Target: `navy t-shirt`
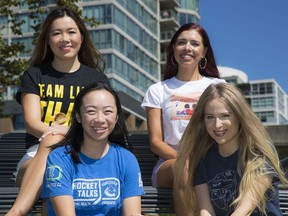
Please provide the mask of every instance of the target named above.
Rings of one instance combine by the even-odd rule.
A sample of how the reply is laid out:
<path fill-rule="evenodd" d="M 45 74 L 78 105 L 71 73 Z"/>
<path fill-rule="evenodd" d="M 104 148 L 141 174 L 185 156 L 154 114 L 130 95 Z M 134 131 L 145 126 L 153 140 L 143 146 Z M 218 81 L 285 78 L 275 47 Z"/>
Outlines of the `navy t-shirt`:
<path fill-rule="evenodd" d="M 207 152 L 203 160 L 199 164 L 196 170 L 194 185 L 197 185 L 207 183 L 209 188 L 209 192 L 211 203 L 217 216 L 228 216 L 232 214 L 234 210 L 233 205 L 231 208 L 230 204 L 238 197 L 238 191 L 241 178 L 237 171 L 238 151 L 227 157 L 224 157 L 219 154 L 218 145 L 214 144 Z M 279 204 L 279 199 L 277 178 L 273 178 L 273 184 L 276 191 L 268 190 L 266 194 L 268 198 L 266 204 L 267 205 L 266 212 L 268 216 L 278 216 L 282 215 Z M 251 214 L 254 216 L 259 216 L 261 215 L 257 209 Z"/>

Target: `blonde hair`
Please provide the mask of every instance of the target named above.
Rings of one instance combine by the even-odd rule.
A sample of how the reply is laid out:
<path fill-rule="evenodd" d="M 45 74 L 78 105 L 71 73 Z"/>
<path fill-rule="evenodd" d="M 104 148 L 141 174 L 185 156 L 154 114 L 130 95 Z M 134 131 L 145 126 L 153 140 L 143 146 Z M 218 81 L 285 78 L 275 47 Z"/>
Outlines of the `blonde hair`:
<path fill-rule="evenodd" d="M 241 199 L 252 190 L 252 202 L 258 207 L 261 212 L 265 214 L 266 201 L 266 197 L 258 192 L 256 184 L 263 175 L 271 175 L 271 170 L 265 168 L 272 167 L 272 172 L 275 173 L 282 183 L 287 184 L 287 182 L 279 161 L 278 155 L 266 130 L 261 122 L 251 109 L 246 100 L 238 89 L 232 85 L 227 83 L 211 84 L 203 93 L 198 102 L 193 114 L 180 142 L 180 148 L 175 165 L 175 174 L 174 187 L 176 199 L 178 195 L 177 191 L 185 186 L 183 201 L 188 211 L 196 213 L 197 208 L 194 187 L 193 185 L 196 167 L 203 158 L 209 148 L 213 145 L 214 141 L 207 132 L 204 119 L 204 112 L 206 104 L 213 99 L 218 98 L 230 107 L 232 111 L 235 115 L 239 122 L 239 147 L 239 154 L 237 168 L 238 173 L 241 177 L 238 194 L 239 194 L 232 204 L 236 206 L 240 203 Z M 188 170 L 188 182 L 184 183 L 182 179 Z M 274 189 L 271 183 L 270 188 Z"/>

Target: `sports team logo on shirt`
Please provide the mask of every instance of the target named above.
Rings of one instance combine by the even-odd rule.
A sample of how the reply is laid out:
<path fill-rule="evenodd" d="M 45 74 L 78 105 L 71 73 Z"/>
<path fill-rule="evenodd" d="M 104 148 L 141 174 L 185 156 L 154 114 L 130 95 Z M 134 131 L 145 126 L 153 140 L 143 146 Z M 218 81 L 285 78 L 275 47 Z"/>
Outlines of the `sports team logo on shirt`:
<path fill-rule="evenodd" d="M 56 165 L 52 165 L 47 167 L 46 177 L 47 181 L 51 181 L 60 180 L 62 177 L 62 168 Z"/>
<path fill-rule="evenodd" d="M 91 179 L 87 179 L 79 178 L 78 179 L 74 179 L 72 186 L 73 194 L 75 205 L 83 206 L 86 205 L 96 205 L 101 201 L 103 205 L 103 203 L 107 203 L 114 204 L 117 199 L 119 199 L 120 195 L 120 181 L 116 178 Z"/>

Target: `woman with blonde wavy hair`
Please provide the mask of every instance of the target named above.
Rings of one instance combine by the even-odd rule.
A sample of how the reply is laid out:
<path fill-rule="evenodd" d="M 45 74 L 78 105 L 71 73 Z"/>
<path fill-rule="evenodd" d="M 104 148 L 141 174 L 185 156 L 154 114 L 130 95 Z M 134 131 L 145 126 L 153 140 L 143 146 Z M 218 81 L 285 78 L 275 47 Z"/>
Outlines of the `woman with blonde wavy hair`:
<path fill-rule="evenodd" d="M 247 215 L 282 215 L 279 205 L 278 188 L 279 183 L 288 184 L 281 166 L 277 153 L 268 134 L 260 121 L 254 113 L 239 90 L 231 84 L 225 83 L 211 84 L 204 92 L 200 98 L 193 114 L 180 142 L 180 150 L 175 165 L 175 179 L 174 186 L 175 200 L 184 204 L 185 208 L 176 209 L 176 215 L 219 215 L 223 216 L 230 215 L 236 216 Z"/>

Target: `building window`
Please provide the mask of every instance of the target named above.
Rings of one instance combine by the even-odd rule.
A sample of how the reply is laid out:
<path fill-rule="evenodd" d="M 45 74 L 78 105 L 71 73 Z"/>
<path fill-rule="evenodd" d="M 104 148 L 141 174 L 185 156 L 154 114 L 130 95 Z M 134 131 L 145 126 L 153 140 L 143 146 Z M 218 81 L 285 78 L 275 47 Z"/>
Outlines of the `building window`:
<path fill-rule="evenodd" d="M 272 97 L 266 97 L 264 98 L 253 98 L 252 101 L 252 107 L 256 109 L 273 108 L 275 108 L 275 99 Z"/>
<path fill-rule="evenodd" d="M 9 30 L 8 23 L 8 18 L 5 16 L 0 16 L 0 34 L 4 34 L 2 35 L 8 34 L 8 28 Z"/>
<path fill-rule="evenodd" d="M 198 0 L 187 0 L 189 1 L 185 0 L 180 0 L 180 7 L 184 9 L 192 10 L 197 8 L 199 3 L 198 4 Z"/>
<path fill-rule="evenodd" d="M 266 86 L 266 93 L 269 94 L 273 94 L 273 83 L 267 83 Z"/>
<path fill-rule="evenodd" d="M 274 90 L 274 85 L 275 87 L 274 83 L 270 82 L 268 83 L 260 83 L 252 84 L 252 94 L 254 95 L 258 95 L 271 94 L 275 93 Z"/>
<path fill-rule="evenodd" d="M 267 111 L 269 112 L 257 112 L 255 113 L 261 121 L 261 122 L 268 123 L 276 123 L 277 121 L 275 116 L 275 112 L 271 111 Z"/>
<path fill-rule="evenodd" d="M 184 24 L 192 22 L 194 23 L 198 23 L 199 21 L 196 16 L 189 14 L 184 13 L 180 13 L 180 21 L 179 19 L 180 25 L 184 25 Z"/>

